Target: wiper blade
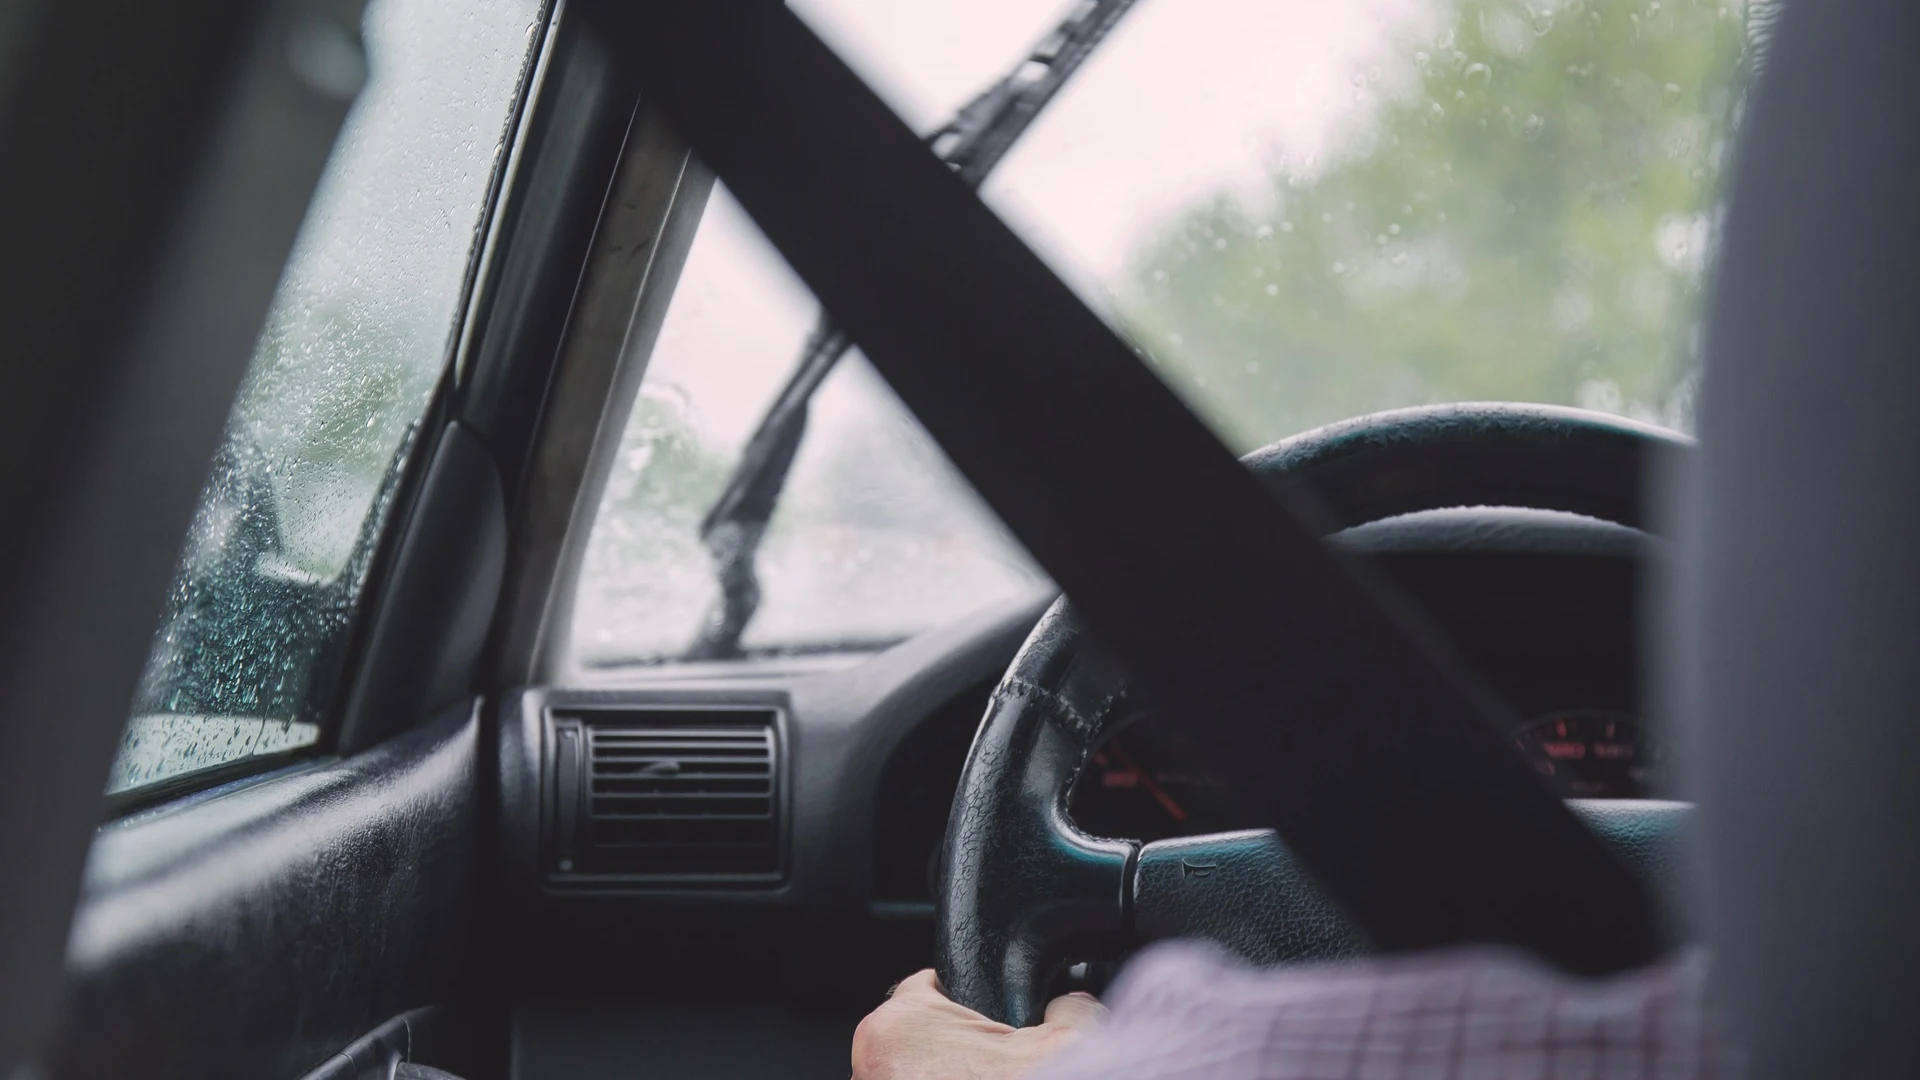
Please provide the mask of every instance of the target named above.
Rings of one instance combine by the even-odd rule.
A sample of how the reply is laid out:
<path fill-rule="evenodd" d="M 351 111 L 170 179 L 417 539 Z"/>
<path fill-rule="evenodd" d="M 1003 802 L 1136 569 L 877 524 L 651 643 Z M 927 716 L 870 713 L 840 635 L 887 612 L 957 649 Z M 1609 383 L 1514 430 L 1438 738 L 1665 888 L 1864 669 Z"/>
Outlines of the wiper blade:
<path fill-rule="evenodd" d="M 791 376 L 751 435 L 721 494 L 702 521 L 700 537 L 714 561 L 720 595 L 684 657 L 691 660 L 724 659 L 740 656 L 739 642 L 762 597 L 756 571 L 757 554 L 806 429 L 811 398 L 852 342 L 823 311 Z M 961 108 L 952 119 L 926 137 L 930 147 L 970 187 L 978 187 L 1136 0 L 1081 0 L 1063 21 L 1044 37 L 1015 68 Z"/>

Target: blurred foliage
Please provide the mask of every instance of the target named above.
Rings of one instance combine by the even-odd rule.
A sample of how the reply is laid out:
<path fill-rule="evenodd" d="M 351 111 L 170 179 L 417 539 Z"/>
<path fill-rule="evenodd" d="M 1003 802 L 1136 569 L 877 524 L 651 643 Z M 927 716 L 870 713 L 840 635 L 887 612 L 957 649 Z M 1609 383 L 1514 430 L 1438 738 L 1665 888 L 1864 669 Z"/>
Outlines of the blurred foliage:
<path fill-rule="evenodd" d="M 1552 10 L 1511 0 L 1461 0 L 1443 21 L 1397 39 L 1390 60 L 1354 74 L 1355 94 L 1373 113 L 1316 162 L 1280 163 L 1263 199 L 1223 193 L 1194 206 L 1144 249 L 1119 292 L 1119 319 L 1149 357 L 1240 451 L 1331 420 L 1413 403 L 1497 399 L 1576 404 L 1687 426 L 1695 318 L 1731 127 L 1745 79 L 1742 7 L 1722 0 L 1570 0 Z"/>

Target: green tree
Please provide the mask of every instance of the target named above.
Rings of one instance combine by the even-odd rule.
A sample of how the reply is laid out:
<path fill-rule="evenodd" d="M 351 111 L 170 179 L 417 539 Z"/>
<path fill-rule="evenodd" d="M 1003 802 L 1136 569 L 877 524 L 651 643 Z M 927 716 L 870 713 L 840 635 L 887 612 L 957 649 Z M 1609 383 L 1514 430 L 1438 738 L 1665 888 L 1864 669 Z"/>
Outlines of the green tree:
<path fill-rule="evenodd" d="M 1324 422 L 1387 407 L 1450 400 L 1505 399 L 1581 404 L 1685 425 L 1694 322 L 1729 136 L 1746 73 L 1742 6 L 1735 0 L 1569 0 L 1460 0 L 1438 25 L 1395 41 L 1391 62 L 1356 74 L 1356 86 L 1375 103 L 1370 117 L 1314 164 L 1275 172 L 1270 200 L 1216 195 L 1190 208 L 1139 253 L 1120 296 L 1120 317 L 1151 359 L 1243 449 Z"/>

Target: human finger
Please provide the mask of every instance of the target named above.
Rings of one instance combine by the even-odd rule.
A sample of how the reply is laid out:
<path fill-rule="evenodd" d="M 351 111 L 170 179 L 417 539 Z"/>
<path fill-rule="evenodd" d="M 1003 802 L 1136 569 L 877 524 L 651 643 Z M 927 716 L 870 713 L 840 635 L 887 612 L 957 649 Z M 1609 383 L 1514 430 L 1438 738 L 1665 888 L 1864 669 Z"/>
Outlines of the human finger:
<path fill-rule="evenodd" d="M 930 996 L 944 998 L 945 994 L 939 983 L 937 975 L 932 969 L 922 969 L 904 979 L 889 992 L 889 998 L 914 998 Z"/>
<path fill-rule="evenodd" d="M 1083 992 L 1074 992 L 1053 999 L 1045 1008 L 1044 1023 L 1068 1029 L 1081 1030 L 1098 1025 L 1108 1014 L 1107 1008 L 1091 995 Z"/>

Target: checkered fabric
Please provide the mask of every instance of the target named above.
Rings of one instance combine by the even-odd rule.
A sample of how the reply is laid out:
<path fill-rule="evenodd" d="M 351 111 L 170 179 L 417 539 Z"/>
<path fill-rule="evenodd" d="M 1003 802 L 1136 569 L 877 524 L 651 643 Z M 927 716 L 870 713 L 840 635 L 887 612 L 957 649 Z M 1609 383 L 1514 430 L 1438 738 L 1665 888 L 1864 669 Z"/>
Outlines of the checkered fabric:
<path fill-rule="evenodd" d="M 1114 1012 L 1105 1028 L 1080 1040 L 1036 1073 L 1033 1080 L 1455 1080 L 1699 1080 L 1737 1076 L 1707 1005 L 1705 956 L 1683 953 L 1663 964 L 1605 980 L 1575 980 L 1508 951 L 1467 950 L 1335 965 L 1258 970 L 1247 968 L 1209 948 L 1183 943 L 1158 947 L 1135 958 L 1106 999 Z"/>

